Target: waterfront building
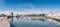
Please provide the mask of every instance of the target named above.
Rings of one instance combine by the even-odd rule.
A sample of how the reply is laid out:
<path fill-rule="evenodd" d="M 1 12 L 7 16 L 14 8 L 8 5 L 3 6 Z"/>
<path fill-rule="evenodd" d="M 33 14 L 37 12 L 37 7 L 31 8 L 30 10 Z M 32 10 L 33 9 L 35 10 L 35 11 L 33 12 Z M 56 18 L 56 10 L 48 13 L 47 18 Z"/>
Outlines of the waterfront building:
<path fill-rule="evenodd" d="M 56 12 L 54 13 L 50 13 L 45 16 L 55 18 L 60 18 L 60 12 Z"/>

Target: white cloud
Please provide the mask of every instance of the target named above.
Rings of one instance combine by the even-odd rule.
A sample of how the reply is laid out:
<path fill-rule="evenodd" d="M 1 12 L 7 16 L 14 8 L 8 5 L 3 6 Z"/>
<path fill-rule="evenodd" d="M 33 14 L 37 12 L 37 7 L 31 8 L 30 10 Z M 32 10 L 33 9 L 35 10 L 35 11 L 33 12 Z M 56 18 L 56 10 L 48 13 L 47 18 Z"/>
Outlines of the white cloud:
<path fill-rule="evenodd" d="M 41 8 L 36 8 L 33 4 L 29 3 L 30 4 L 20 4 L 16 5 L 15 9 L 16 8 L 15 10 L 14 10 L 2 11 L 0 11 L 0 14 L 3 13 L 7 15 L 11 15 L 9 14 L 13 11 L 14 13 L 14 15 L 19 14 L 36 14 L 45 13 L 49 11 L 43 10 L 39 9 Z M 21 6 L 24 7 L 30 7 L 28 8 L 21 8 Z M 13 8 L 13 7 L 12 6 L 12 8 Z"/>

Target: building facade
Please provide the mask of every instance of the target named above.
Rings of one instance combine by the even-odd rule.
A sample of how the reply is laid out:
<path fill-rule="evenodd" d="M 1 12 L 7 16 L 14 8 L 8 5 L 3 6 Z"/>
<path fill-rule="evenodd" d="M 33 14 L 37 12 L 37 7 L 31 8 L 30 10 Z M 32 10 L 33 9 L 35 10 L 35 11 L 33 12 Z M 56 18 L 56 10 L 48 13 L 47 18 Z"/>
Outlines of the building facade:
<path fill-rule="evenodd" d="M 55 18 L 60 18 L 60 12 L 55 12 L 57 13 L 50 13 L 45 16 Z"/>

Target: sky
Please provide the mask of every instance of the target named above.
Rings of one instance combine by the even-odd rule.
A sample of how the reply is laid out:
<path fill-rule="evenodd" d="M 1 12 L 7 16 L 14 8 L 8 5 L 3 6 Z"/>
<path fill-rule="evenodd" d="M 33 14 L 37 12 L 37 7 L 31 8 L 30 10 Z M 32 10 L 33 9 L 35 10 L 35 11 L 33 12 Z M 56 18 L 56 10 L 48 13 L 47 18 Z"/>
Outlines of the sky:
<path fill-rule="evenodd" d="M 18 14 L 16 13 L 21 14 L 36 14 L 45 13 L 49 13 L 50 11 L 55 12 L 60 12 L 60 0 L 0 0 L 0 15 L 2 13 L 7 14 L 11 14 L 9 13 L 14 12 L 14 14 Z"/>

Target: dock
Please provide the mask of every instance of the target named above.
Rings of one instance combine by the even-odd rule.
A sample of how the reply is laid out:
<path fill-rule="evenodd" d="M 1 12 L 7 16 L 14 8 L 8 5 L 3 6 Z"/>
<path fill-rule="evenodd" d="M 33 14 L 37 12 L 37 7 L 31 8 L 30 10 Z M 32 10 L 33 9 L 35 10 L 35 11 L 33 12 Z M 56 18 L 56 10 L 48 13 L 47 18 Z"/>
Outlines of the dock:
<path fill-rule="evenodd" d="M 0 27 L 10 27 L 9 21 L 8 21 L 7 17 L 0 17 Z"/>

